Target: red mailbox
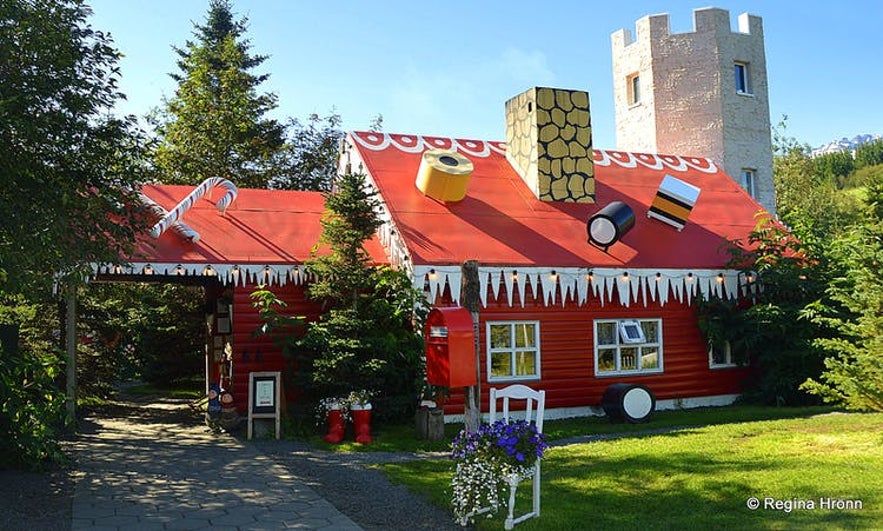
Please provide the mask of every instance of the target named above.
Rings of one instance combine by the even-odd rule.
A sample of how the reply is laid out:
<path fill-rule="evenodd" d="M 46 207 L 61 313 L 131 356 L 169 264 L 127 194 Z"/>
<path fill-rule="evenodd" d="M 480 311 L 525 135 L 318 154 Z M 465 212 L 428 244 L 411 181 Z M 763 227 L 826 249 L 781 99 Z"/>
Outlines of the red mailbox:
<path fill-rule="evenodd" d="M 470 313 L 462 307 L 433 308 L 427 317 L 425 330 L 427 383 L 434 385 L 444 386 L 451 388 L 477 385 L 476 369 L 475 338 L 472 318 Z"/>

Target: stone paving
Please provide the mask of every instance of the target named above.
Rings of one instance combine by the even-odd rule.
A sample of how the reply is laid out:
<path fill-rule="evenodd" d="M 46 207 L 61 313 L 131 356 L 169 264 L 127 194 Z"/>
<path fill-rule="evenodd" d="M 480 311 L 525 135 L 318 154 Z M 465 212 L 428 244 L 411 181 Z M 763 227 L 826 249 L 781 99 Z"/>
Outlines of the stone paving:
<path fill-rule="evenodd" d="M 226 434 L 214 434 L 197 421 L 181 401 L 143 403 L 139 408 L 117 412 L 116 418 L 88 418 L 82 433 L 71 446 L 77 469 L 76 485 L 72 508 L 72 529 L 138 530 L 143 529 L 300 529 L 355 530 L 361 528 L 286 468 L 251 445 L 245 444 Z M 175 417 L 190 414 L 189 422 Z"/>

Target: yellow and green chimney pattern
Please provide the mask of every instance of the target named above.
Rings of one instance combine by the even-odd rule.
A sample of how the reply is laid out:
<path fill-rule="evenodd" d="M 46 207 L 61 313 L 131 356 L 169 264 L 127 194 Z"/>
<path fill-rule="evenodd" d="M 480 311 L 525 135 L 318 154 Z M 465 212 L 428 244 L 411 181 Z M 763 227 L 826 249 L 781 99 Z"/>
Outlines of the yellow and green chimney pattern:
<path fill-rule="evenodd" d="M 534 87 L 506 102 L 506 128 L 507 158 L 536 196 L 544 201 L 595 203 L 595 188 L 589 98 L 588 92 L 541 87 Z"/>

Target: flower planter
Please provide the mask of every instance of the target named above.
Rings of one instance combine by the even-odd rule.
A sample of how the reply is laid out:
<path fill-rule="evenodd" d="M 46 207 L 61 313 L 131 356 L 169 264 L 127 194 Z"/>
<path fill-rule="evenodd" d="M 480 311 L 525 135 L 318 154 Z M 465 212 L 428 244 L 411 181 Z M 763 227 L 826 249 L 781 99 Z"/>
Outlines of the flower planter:
<path fill-rule="evenodd" d="M 338 444 L 343 441 L 345 428 L 345 420 L 339 404 L 333 403 L 327 406 L 327 410 L 328 432 L 324 438 L 324 441 L 333 444 Z"/>
<path fill-rule="evenodd" d="M 361 444 L 368 444 L 372 442 L 372 438 L 370 432 L 370 424 L 372 408 L 372 404 L 354 404 L 351 405 L 350 410 L 354 426 L 355 442 Z"/>

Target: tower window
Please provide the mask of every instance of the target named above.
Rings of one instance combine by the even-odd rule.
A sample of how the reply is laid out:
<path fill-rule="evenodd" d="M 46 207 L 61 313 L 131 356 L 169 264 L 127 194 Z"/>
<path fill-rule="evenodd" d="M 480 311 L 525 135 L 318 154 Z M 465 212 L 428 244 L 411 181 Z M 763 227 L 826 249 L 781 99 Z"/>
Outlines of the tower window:
<path fill-rule="evenodd" d="M 748 64 L 746 63 L 736 62 L 734 66 L 735 82 L 736 92 L 740 94 L 750 94 L 749 73 Z"/>
<path fill-rule="evenodd" d="M 741 186 L 753 197 L 756 198 L 755 189 L 755 170 L 751 169 L 745 169 L 743 168 L 741 172 L 740 181 Z"/>
<path fill-rule="evenodd" d="M 635 73 L 628 76 L 627 79 L 628 105 L 634 105 L 640 103 L 641 99 L 640 82 L 639 74 Z"/>

